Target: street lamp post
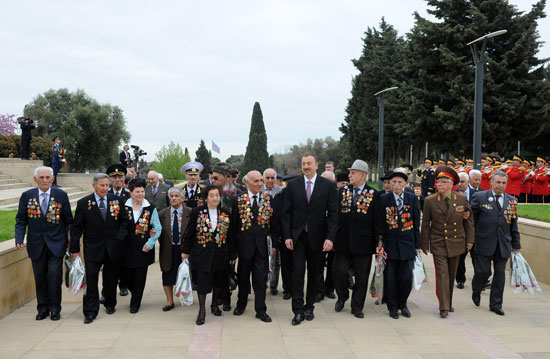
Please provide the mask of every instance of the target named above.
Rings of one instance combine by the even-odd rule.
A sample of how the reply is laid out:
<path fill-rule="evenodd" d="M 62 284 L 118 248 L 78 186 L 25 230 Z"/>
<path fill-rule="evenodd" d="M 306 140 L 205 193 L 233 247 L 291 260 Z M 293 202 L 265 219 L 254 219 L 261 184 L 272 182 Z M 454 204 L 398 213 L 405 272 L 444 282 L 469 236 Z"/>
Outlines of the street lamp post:
<path fill-rule="evenodd" d="M 481 153 L 482 131 L 482 119 L 483 97 L 483 86 L 485 61 L 484 56 L 486 47 L 487 39 L 507 33 L 507 30 L 500 30 L 495 32 L 485 35 L 467 44 L 471 49 L 474 62 L 476 67 L 475 78 L 474 116 L 473 156 L 474 164 L 474 169 L 481 169 Z M 478 44 L 481 40 L 481 47 L 478 51 Z"/>
<path fill-rule="evenodd" d="M 384 173 L 383 163 L 384 155 L 384 96 L 386 92 L 398 89 L 398 87 L 390 87 L 376 93 L 374 95 L 377 99 L 379 110 L 379 127 L 378 150 L 378 163 L 379 167 L 378 171 L 379 175 L 378 178 L 379 190 L 383 189 L 383 183 L 381 179 Z"/>

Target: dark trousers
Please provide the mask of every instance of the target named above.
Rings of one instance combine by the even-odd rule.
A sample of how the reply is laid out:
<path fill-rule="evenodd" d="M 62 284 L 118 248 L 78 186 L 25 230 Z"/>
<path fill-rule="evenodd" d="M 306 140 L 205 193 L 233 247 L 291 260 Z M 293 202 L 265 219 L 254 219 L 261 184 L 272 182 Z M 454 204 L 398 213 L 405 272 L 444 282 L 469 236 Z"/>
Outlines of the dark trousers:
<path fill-rule="evenodd" d="M 21 137 L 21 158 L 24 159 L 29 159 L 30 155 L 30 150 L 31 138 L 27 138 Z"/>
<path fill-rule="evenodd" d="M 127 282 L 128 288 L 131 293 L 130 308 L 139 309 L 141 304 L 142 299 L 147 276 L 148 266 L 133 268 L 124 268 L 124 275 Z"/>
<path fill-rule="evenodd" d="M 303 231 L 298 240 L 294 242 L 294 249 L 292 255 L 293 264 L 292 279 L 292 309 L 295 314 L 303 314 L 305 310 L 314 310 L 314 305 L 316 293 L 318 274 L 318 268 L 320 264 L 320 251 L 313 251 L 309 243 L 309 234 Z M 307 288 L 305 306 L 304 303 L 304 280 L 307 264 Z"/>
<path fill-rule="evenodd" d="M 466 251 L 466 252 L 461 255 L 460 255 L 456 272 L 456 282 L 460 282 L 465 283 L 466 281 L 466 273 L 465 260 L 468 253 L 468 251 Z"/>
<path fill-rule="evenodd" d="M 293 267 L 292 252 L 283 243 L 280 250 L 281 262 L 281 275 L 282 281 L 283 293 L 292 293 L 292 279 Z"/>
<path fill-rule="evenodd" d="M 321 252 L 321 256 L 318 275 L 318 286 L 317 291 L 322 294 L 334 292 L 335 288 L 333 278 L 333 269 L 332 271 L 334 261 L 335 251 L 329 252 Z M 325 263 L 327 269 L 325 274 Z"/>
<path fill-rule="evenodd" d="M 532 203 L 543 203 L 544 195 L 537 195 L 533 194 L 532 197 Z"/>
<path fill-rule="evenodd" d="M 387 276 L 387 284 L 386 288 L 387 292 L 387 307 L 390 312 L 397 312 L 397 310 L 407 307 L 407 300 L 412 288 L 412 272 L 414 259 L 404 260 L 388 259 L 386 265 L 385 272 L 385 276 Z"/>
<path fill-rule="evenodd" d="M 458 263 L 461 256 L 449 257 L 434 255 L 434 262 L 436 282 L 436 295 L 439 301 L 439 311 L 444 310 L 449 311 L 452 306 L 452 298 L 454 286 L 454 281 L 456 274 Z"/>
<path fill-rule="evenodd" d="M 350 268 L 353 268 L 355 275 L 355 283 L 353 289 L 351 303 L 351 309 L 353 313 L 362 311 L 364 307 L 367 292 L 368 282 L 372 260 L 372 255 L 355 254 L 342 252 L 336 252 L 334 258 L 333 270 L 335 287 L 339 300 L 346 301 L 349 297 L 349 288 L 348 277 Z"/>
<path fill-rule="evenodd" d="M 237 307 L 245 308 L 247 304 L 248 294 L 250 291 L 250 277 L 252 273 L 252 287 L 254 291 L 255 300 L 254 301 L 254 306 L 256 313 L 266 313 L 266 306 L 265 301 L 267 285 L 266 285 L 268 273 L 268 257 L 266 257 L 264 252 L 262 257 L 256 248 L 256 250 L 252 258 L 247 259 L 239 258 L 238 272 L 239 284 Z"/>
<path fill-rule="evenodd" d="M 46 312 L 59 313 L 61 310 L 61 302 L 62 294 L 61 290 L 63 269 L 63 257 L 57 257 L 56 258 L 44 242 L 43 250 L 39 258 L 35 260 L 32 260 L 32 264 L 35 282 L 37 301 L 37 308 L 38 312 Z"/>
<path fill-rule="evenodd" d="M 503 258 L 500 253 L 499 245 L 497 244 L 496 250 L 493 256 L 483 256 L 479 254 L 475 254 L 475 273 L 472 282 L 472 289 L 474 294 L 479 295 L 484 285 L 491 275 L 491 259 L 493 260 L 494 272 L 491 288 L 490 297 L 490 308 L 495 309 L 501 309 L 503 301 L 503 293 L 505 285 L 505 269 L 508 258 Z"/>
<path fill-rule="evenodd" d="M 99 296 L 98 283 L 99 273 L 102 265 L 104 266 L 102 275 L 103 279 L 103 295 L 105 299 L 104 304 L 106 308 L 115 307 L 117 303 L 116 294 L 116 290 L 119 273 L 119 267 L 118 263 L 110 259 L 106 251 L 105 250 L 103 261 L 92 261 L 85 258 L 86 292 L 83 298 L 83 312 L 85 316 L 90 314 L 94 316 L 97 316 L 99 309 Z"/>

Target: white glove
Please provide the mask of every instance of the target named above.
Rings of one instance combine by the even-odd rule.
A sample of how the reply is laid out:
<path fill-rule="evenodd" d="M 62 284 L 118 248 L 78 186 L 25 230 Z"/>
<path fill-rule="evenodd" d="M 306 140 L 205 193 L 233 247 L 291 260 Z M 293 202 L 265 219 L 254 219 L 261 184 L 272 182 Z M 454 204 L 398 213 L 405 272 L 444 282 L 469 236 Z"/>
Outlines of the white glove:
<path fill-rule="evenodd" d="M 501 169 L 505 169 L 509 167 L 506 165 L 505 165 L 501 167 Z"/>
<path fill-rule="evenodd" d="M 65 163 L 67 161 L 64 159 L 62 159 L 62 162 Z"/>
<path fill-rule="evenodd" d="M 531 171 L 529 174 L 529 176 L 531 176 L 535 175 L 534 171 Z"/>

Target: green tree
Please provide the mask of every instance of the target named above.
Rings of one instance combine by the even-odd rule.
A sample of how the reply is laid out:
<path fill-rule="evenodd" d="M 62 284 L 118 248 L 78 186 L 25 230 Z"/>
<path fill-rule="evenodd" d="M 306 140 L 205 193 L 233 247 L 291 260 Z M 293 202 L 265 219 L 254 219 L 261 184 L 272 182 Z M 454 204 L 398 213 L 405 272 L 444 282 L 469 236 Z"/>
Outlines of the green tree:
<path fill-rule="evenodd" d="M 244 155 L 240 154 L 241 155 L 232 155 L 227 158 L 226 161 L 229 164 L 233 167 L 238 169 L 242 169 L 244 162 Z M 244 176 L 244 174 L 241 175 Z"/>
<path fill-rule="evenodd" d="M 251 170 L 256 170 L 262 172 L 269 167 L 269 157 L 267 149 L 267 136 L 263 120 L 263 115 L 259 103 L 255 102 L 253 109 L 249 138 L 244 158 L 244 162 L 242 167 L 240 170 L 243 176 Z"/>
<path fill-rule="evenodd" d="M 200 162 L 203 166 L 204 168 L 201 174 L 201 178 L 203 179 L 207 179 L 208 177 L 208 172 L 210 171 L 211 167 L 211 155 L 210 151 L 208 151 L 205 145 L 204 140 L 201 139 L 201 141 L 199 147 L 195 153 L 196 154 L 195 161 Z"/>
<path fill-rule="evenodd" d="M 483 151 L 505 153 L 513 150 L 519 140 L 531 139 L 542 131 L 541 120 L 548 117 L 548 95 L 550 88 L 544 80 L 544 63 L 548 60 L 536 58 L 541 44 L 537 30 L 537 20 L 544 17 L 545 0 L 538 1 L 528 13 L 521 13 L 506 0 L 427 0 L 428 12 L 435 17 L 435 21 L 429 21 L 415 13 L 415 26 L 408 35 L 408 65 L 401 76 L 400 91 L 404 109 L 404 120 L 397 130 L 407 141 L 421 146 L 424 141 L 428 141 L 435 154 L 451 151 L 455 155 L 472 156 L 474 86 L 475 74 L 470 48 L 466 44 L 482 35 L 502 29 L 508 30 L 507 34 L 487 40 L 483 116 Z"/>
<path fill-rule="evenodd" d="M 189 154 L 184 152 L 181 146 L 171 141 L 167 146 L 163 146 L 155 155 L 156 159 L 153 167 L 155 171 L 162 173 L 165 179 L 171 180 L 176 179 L 184 179 L 184 174 L 181 173 L 181 167 L 190 160 Z"/>
<path fill-rule="evenodd" d="M 378 147 L 378 104 L 374 94 L 383 89 L 394 86 L 400 81 L 400 74 L 405 64 L 405 40 L 397 34 L 396 30 L 382 18 L 379 29 L 369 27 L 364 35 L 362 53 L 360 58 L 352 60 L 353 64 L 359 72 L 352 80 L 352 95 L 346 108 L 346 116 L 340 130 L 343 134 L 341 139 L 344 162 L 349 164 L 355 159 L 362 159 L 370 163 L 375 163 L 377 159 Z M 384 144 L 386 164 L 393 158 L 399 157 L 406 151 L 407 143 L 397 136 L 396 130 L 402 120 L 402 110 L 397 91 L 386 94 L 385 107 L 385 131 Z"/>
<path fill-rule="evenodd" d="M 59 135 L 66 150 L 66 157 L 70 171 L 82 171 L 86 169 L 92 170 L 105 168 L 111 164 L 118 161 L 119 143 L 128 141 L 130 137 L 122 111 L 119 107 L 108 104 L 100 104 L 89 96 L 82 89 L 71 93 L 67 88 L 57 90 L 50 90 L 34 98 L 32 102 L 24 107 L 24 115 L 38 122 L 36 135 L 52 139 L 54 135 Z"/>

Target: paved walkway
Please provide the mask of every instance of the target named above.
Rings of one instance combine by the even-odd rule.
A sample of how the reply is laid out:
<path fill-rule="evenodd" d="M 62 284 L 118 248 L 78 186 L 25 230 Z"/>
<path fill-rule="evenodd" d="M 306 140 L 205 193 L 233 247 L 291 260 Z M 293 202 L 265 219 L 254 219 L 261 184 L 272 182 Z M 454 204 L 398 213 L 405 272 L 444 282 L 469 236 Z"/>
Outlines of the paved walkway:
<path fill-rule="evenodd" d="M 0 321 L 0 358 L 113 358 L 117 357 L 146 358 L 291 358 L 411 358 L 550 358 L 550 286 L 542 285 L 543 291 L 533 296 L 528 294 L 514 294 L 510 288 L 506 289 L 503 308 L 507 314 L 501 318 L 488 310 L 488 292 L 482 293 L 482 307 L 475 307 L 470 299 L 471 289 L 468 282 L 465 290 L 455 290 L 455 311 L 446 319 L 439 319 L 434 290 L 433 262 L 429 256 L 425 261 L 430 283 L 410 298 L 409 307 L 413 318 L 390 319 L 385 307 L 375 305 L 373 298 L 367 298 L 364 319 L 356 319 L 350 314 L 349 303 L 341 313 L 334 312 L 334 300 L 326 299 L 316 306 L 314 320 L 294 327 L 290 323 L 292 315 L 289 301 L 284 301 L 281 295 L 275 296 L 267 295 L 268 312 L 274 320 L 267 325 L 254 318 L 253 302 L 250 298 L 248 308 L 240 318 L 227 311 L 221 319 L 208 314 L 204 326 L 194 326 L 198 306 L 178 307 L 168 313 L 160 311 L 165 302 L 158 263 L 151 266 L 141 311 L 134 315 L 129 313 L 129 297 L 121 297 L 115 314 L 108 316 L 103 309 L 92 324 L 84 326 L 81 303 L 81 294 L 74 296 L 64 291 L 62 319 L 56 323 L 48 319 L 40 322 L 34 321 L 36 302 L 31 302 Z M 471 265 L 466 276 L 471 279 L 472 272 Z"/>

